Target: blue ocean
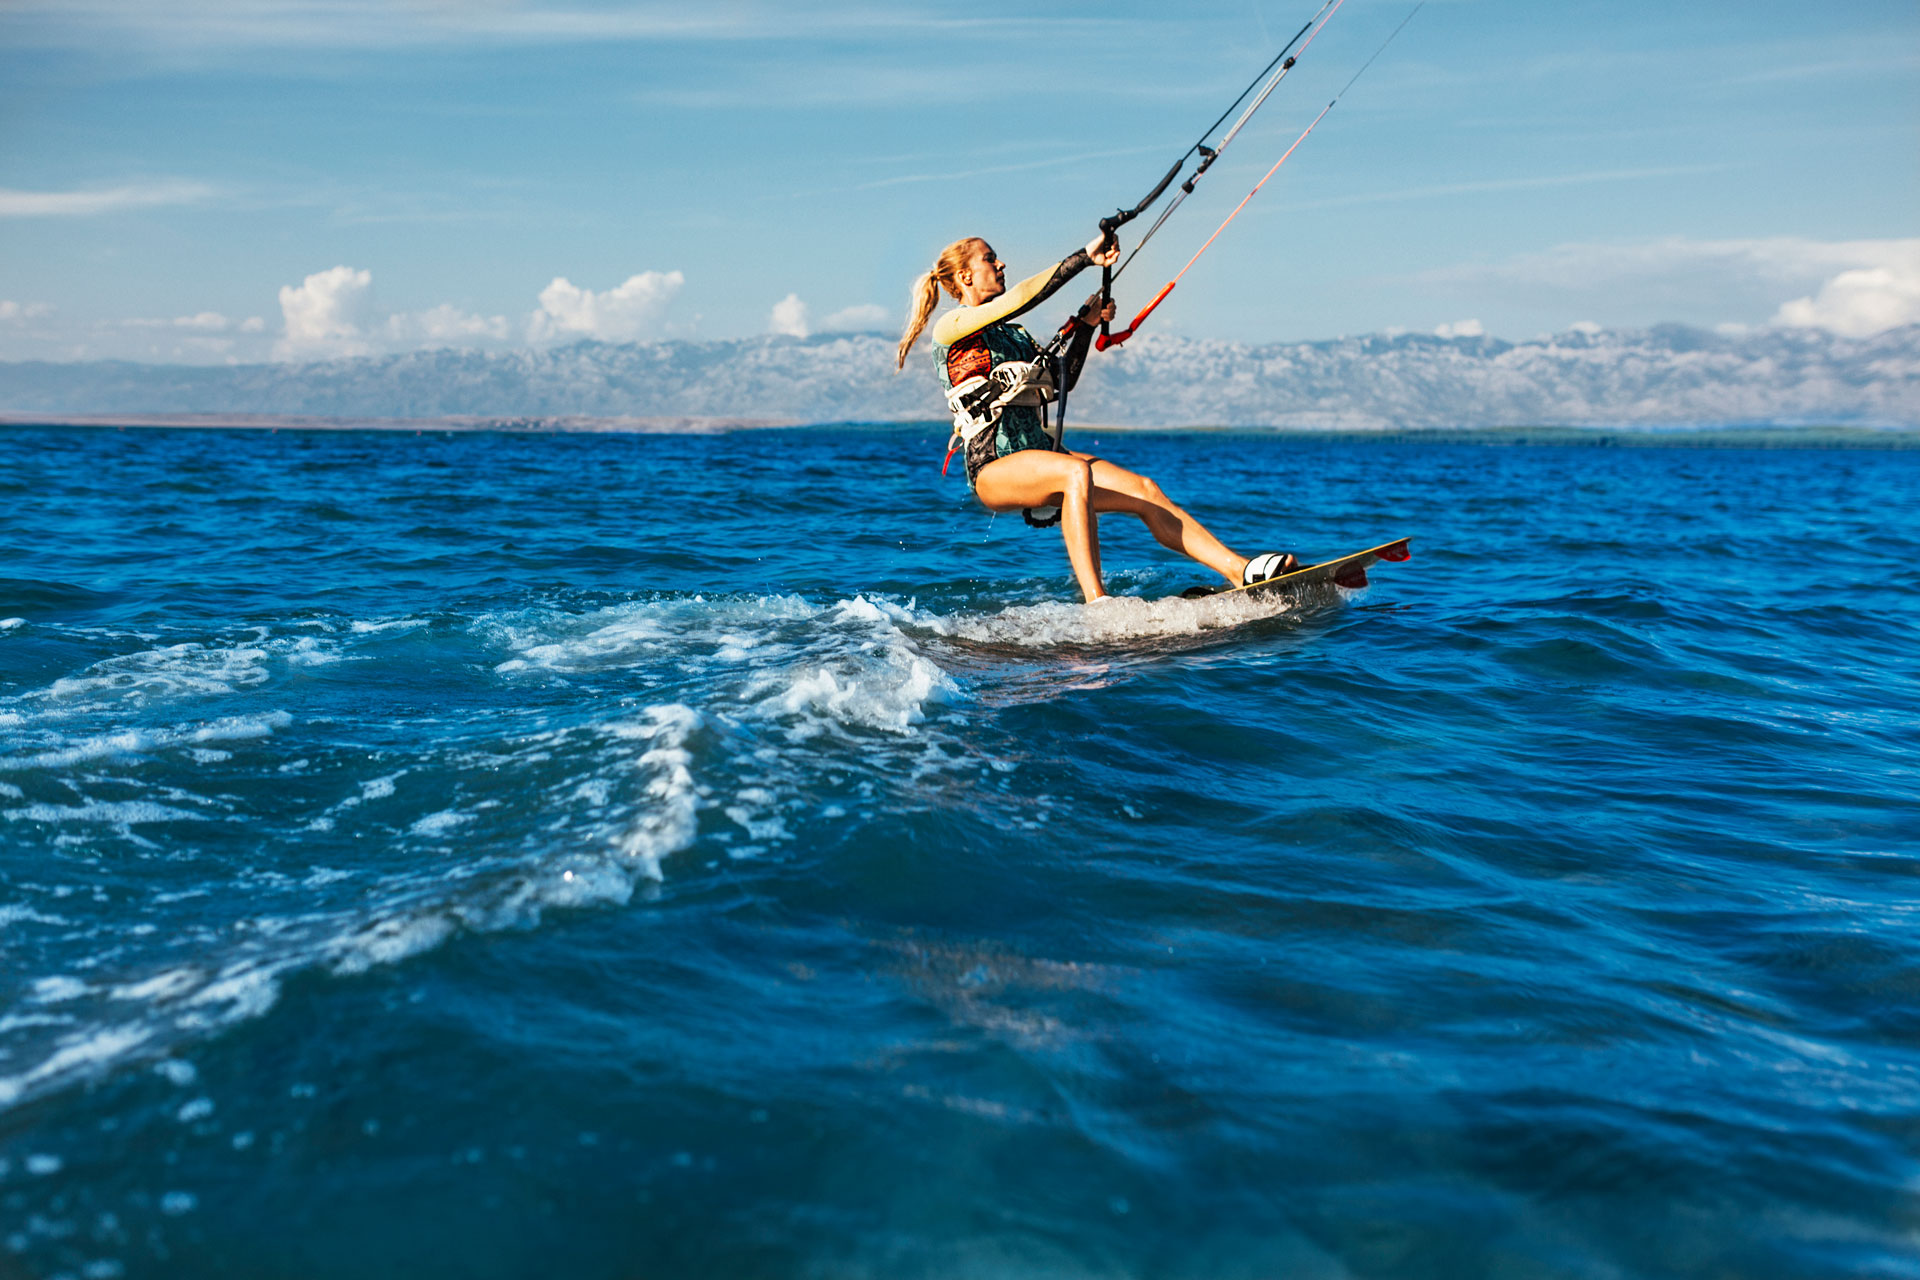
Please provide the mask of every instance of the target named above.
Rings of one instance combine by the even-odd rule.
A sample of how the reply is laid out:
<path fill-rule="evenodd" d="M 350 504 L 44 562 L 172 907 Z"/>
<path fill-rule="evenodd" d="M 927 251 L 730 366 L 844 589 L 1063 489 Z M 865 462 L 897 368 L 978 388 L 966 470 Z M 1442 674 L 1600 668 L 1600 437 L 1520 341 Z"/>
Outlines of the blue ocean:
<path fill-rule="evenodd" d="M 909 426 L 664 434 L 6 428 L 0 450 L 0 1277 L 923 1277 L 1209 1277 L 1920 1277 L 1920 450 L 1725 446 L 1694 437 L 1477 440 L 1077 431 L 1073 443 L 1152 476 L 1236 548 L 1319 558 L 1411 536 L 1413 559 L 1373 569 L 1369 586 L 1250 601 L 1168 599 L 1209 578 L 1118 516 L 1101 522 L 1112 606 L 1081 607 L 1058 535 L 985 513 L 939 466 L 944 430 Z"/>

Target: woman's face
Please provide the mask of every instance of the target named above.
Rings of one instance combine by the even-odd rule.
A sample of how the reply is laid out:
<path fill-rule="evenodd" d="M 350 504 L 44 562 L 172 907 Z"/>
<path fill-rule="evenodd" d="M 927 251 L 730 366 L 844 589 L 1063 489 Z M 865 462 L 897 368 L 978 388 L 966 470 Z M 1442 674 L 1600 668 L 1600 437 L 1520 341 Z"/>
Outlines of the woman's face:
<path fill-rule="evenodd" d="M 976 241 L 971 254 L 957 276 L 967 305 L 976 305 L 1001 295 L 1005 290 L 1005 266 L 998 259 L 990 245 L 983 241 Z"/>

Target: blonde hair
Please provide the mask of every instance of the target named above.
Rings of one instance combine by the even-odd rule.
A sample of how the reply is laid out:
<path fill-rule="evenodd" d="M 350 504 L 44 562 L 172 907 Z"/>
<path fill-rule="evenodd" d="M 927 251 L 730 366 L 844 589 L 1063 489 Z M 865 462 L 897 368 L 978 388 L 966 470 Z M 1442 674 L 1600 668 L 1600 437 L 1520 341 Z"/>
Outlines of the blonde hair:
<path fill-rule="evenodd" d="M 904 367 L 905 360 L 921 334 L 938 302 L 941 288 L 957 300 L 961 297 L 957 276 L 967 262 L 975 246 L 985 243 L 975 236 L 951 242 L 940 253 L 933 268 L 916 279 L 910 293 L 909 316 L 906 328 L 897 350 L 897 369 Z"/>

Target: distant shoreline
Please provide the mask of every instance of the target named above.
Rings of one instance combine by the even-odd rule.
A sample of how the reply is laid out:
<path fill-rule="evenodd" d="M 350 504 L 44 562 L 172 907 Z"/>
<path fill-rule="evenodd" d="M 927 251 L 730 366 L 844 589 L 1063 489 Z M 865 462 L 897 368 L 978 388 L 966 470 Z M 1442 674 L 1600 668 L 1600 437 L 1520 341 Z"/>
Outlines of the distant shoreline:
<path fill-rule="evenodd" d="M 1920 428 L 1797 425 L 1757 426 L 1676 425 L 1427 427 L 1287 427 L 1198 424 L 1175 426 L 1069 423 L 1072 434 L 1083 438 L 1096 433 L 1227 434 L 1389 444 L 1570 445 L 1601 447 L 1847 448 L 1920 449 Z M 43 414 L 0 412 L 0 428 L 180 429 L 413 433 L 592 434 L 713 434 L 772 429 L 945 429 L 939 421 L 804 421 L 800 419 L 680 416 L 446 416 L 426 418 L 333 417 L 318 415 L 196 414 Z"/>
<path fill-rule="evenodd" d="M 496 417 L 461 415 L 420 418 L 338 417 L 319 415 L 278 415 L 210 413 L 116 414 L 33 414 L 0 411 L 0 427 L 52 427 L 181 428 L 224 430 L 313 430 L 322 431 L 566 433 L 699 434 L 805 425 L 793 419 L 671 416 L 649 417 L 523 416 Z"/>

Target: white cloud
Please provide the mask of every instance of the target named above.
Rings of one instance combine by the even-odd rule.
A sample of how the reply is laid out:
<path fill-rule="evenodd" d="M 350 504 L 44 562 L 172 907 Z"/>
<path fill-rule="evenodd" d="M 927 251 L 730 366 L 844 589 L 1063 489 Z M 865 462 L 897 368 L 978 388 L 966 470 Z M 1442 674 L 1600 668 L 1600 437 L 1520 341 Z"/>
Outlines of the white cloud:
<path fill-rule="evenodd" d="M 402 344 L 464 345 L 476 341 L 506 341 L 512 329 L 505 316 L 486 316 L 465 312 L 450 304 L 443 303 L 426 311 L 394 314 L 387 319 L 386 330 L 389 337 Z"/>
<path fill-rule="evenodd" d="M 685 283 L 683 273 L 649 271 L 634 275 L 612 290 L 601 292 L 583 289 L 558 276 L 539 295 L 540 308 L 528 320 L 528 337 L 535 342 L 573 337 L 587 337 L 610 341 L 632 341 L 652 335 L 663 312 Z"/>
<path fill-rule="evenodd" d="M 827 316 L 820 324 L 821 331 L 861 331 L 879 328 L 887 324 L 890 314 L 887 308 L 879 304 L 868 303 L 845 307 Z"/>
<path fill-rule="evenodd" d="M 1485 330 L 1479 319 L 1467 319 L 1458 322 L 1444 323 L 1437 326 L 1434 331 L 1435 336 L 1445 339 L 1460 337 L 1475 337 L 1484 336 Z"/>
<path fill-rule="evenodd" d="M 46 303 L 21 303 L 9 300 L 0 300 L 0 323 L 17 324 L 36 319 L 40 319 L 52 314 L 53 308 Z"/>
<path fill-rule="evenodd" d="M 238 327 L 241 332 L 250 334 L 263 332 L 267 326 L 263 317 L 257 316 L 252 316 L 241 322 Z"/>
<path fill-rule="evenodd" d="M 366 354 L 370 350 L 362 325 L 371 287 L 371 272 L 342 265 L 307 276 L 300 287 L 283 286 L 278 293 L 285 324 L 285 335 L 275 352 L 283 358 L 317 358 Z"/>
<path fill-rule="evenodd" d="M 1838 269 L 1878 265 L 1889 256 L 1915 253 L 1920 240 L 1817 241 L 1793 237 L 1708 241 L 1674 238 L 1623 244 L 1573 243 L 1500 261 L 1440 268 L 1420 273 L 1420 280 L 1453 283 L 1514 283 L 1576 288 L 1616 285 L 1623 280 L 1701 271 L 1734 272 L 1771 281 L 1819 279 Z"/>
<path fill-rule="evenodd" d="M 1412 277 L 1416 283 L 1439 287 L 1469 305 L 1599 313 L 1611 324 L 1621 324 L 1621 311 L 1707 323 L 1759 323 L 1770 317 L 1776 325 L 1815 326 L 1856 335 L 1920 320 L 1920 239 L 1821 241 L 1793 237 L 1730 240 L 1665 239 L 1627 244 L 1568 244 L 1499 261 L 1437 268 Z"/>
<path fill-rule="evenodd" d="M 805 339 L 810 333 L 807 305 L 794 293 L 790 293 L 774 305 L 770 313 L 769 332 Z"/>
<path fill-rule="evenodd" d="M 1783 303 L 1772 320 L 1778 326 L 1820 328 L 1848 337 L 1865 337 L 1897 326 L 1920 323 L 1920 241 L 1904 242 L 1904 252 L 1890 254 L 1881 265 L 1844 270 L 1823 283 L 1816 294 Z"/>
<path fill-rule="evenodd" d="M 0 188 L 0 217 L 36 217 L 91 216 L 133 208 L 193 203 L 214 195 L 214 188 L 201 183 L 178 180 L 169 180 L 101 189 L 69 191 L 28 191 Z"/>

